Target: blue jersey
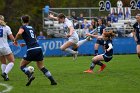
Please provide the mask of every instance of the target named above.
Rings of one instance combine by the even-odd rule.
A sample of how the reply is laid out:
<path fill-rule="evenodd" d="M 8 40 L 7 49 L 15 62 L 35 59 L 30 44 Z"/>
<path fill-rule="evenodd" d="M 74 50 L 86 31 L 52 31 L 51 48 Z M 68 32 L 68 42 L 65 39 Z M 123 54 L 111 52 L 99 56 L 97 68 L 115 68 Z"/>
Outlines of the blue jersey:
<path fill-rule="evenodd" d="M 102 35 L 103 31 L 104 28 L 105 30 L 105 27 L 102 23 L 102 25 L 97 27 L 97 31 L 99 36 Z"/>
<path fill-rule="evenodd" d="M 22 37 L 24 40 L 27 46 L 27 49 L 37 47 L 39 47 L 39 44 L 37 42 L 34 28 L 32 26 L 24 25 L 20 27 L 25 30 L 24 31 L 22 34 Z"/>

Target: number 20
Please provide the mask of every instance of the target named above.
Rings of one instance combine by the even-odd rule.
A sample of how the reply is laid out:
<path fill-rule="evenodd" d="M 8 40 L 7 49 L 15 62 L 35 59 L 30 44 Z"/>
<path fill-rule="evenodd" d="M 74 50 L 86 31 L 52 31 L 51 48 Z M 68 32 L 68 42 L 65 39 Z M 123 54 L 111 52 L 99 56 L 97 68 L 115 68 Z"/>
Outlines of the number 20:
<path fill-rule="evenodd" d="M 111 5 L 110 1 L 103 2 L 105 1 L 100 1 L 99 4 L 99 8 L 100 6 L 99 11 L 105 11 L 106 8 L 106 11 L 110 11 Z"/>

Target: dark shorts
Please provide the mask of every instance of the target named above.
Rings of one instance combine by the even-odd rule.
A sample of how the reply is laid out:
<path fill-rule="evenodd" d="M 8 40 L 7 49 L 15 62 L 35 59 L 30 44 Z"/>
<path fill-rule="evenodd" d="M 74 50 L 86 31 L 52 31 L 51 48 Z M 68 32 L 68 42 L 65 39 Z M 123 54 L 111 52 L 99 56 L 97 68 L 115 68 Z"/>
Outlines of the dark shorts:
<path fill-rule="evenodd" d="M 43 55 L 42 49 L 41 48 L 37 48 L 37 49 L 28 50 L 24 56 L 23 59 L 27 61 L 42 61 L 44 56 Z"/>
<path fill-rule="evenodd" d="M 103 57 L 105 62 L 109 62 L 112 58 L 113 57 L 107 57 L 104 53 Z"/>
<path fill-rule="evenodd" d="M 104 45 L 104 40 L 103 39 L 99 40 L 97 39 L 96 43 L 100 45 Z"/>

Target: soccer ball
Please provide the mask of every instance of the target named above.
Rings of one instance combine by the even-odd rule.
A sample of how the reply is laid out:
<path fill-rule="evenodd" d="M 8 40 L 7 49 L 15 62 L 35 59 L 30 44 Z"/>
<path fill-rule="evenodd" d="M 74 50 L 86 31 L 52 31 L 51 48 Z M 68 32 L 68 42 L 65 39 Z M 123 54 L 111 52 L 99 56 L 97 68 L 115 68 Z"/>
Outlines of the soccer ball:
<path fill-rule="evenodd" d="M 32 66 L 28 66 L 28 71 L 31 73 L 35 72 L 34 71 L 34 67 Z"/>

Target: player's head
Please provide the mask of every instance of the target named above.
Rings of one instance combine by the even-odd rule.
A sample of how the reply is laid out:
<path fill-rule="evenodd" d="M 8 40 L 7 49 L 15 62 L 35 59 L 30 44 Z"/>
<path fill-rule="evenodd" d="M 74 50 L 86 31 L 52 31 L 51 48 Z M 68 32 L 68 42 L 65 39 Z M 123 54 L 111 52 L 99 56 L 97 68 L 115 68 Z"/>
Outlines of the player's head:
<path fill-rule="evenodd" d="M 5 26 L 6 24 L 4 20 L 4 16 L 2 15 L 0 15 L 0 24 L 1 26 Z"/>
<path fill-rule="evenodd" d="M 64 22 L 66 17 L 65 16 L 63 13 L 61 13 L 57 16 L 59 23 L 63 23 Z"/>
<path fill-rule="evenodd" d="M 30 22 L 30 18 L 29 15 L 23 15 L 21 18 L 21 22 L 24 23 L 29 23 Z"/>
<path fill-rule="evenodd" d="M 98 21 L 98 25 L 102 25 L 102 23 L 103 23 L 101 18 L 99 18 Z"/>
<path fill-rule="evenodd" d="M 140 23 L 140 14 L 137 14 L 136 17 L 137 22 Z"/>
<path fill-rule="evenodd" d="M 114 31 L 106 31 L 104 32 L 103 33 L 103 39 L 106 40 L 111 40 L 115 37 L 115 33 L 112 32 Z"/>

